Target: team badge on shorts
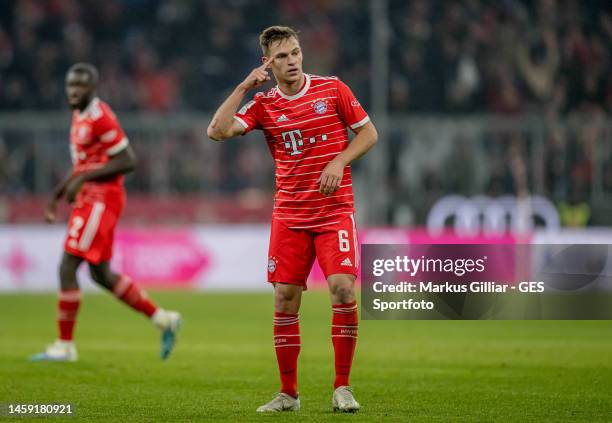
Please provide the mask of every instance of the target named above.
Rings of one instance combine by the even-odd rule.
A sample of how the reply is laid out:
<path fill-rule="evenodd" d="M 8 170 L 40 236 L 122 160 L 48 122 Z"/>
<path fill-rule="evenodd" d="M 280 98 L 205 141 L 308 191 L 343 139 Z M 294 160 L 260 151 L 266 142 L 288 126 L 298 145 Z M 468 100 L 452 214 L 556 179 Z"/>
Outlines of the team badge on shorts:
<path fill-rule="evenodd" d="M 318 100 L 313 103 L 313 105 L 314 111 L 318 114 L 322 114 L 326 113 L 327 109 L 327 105 L 325 101 L 321 100 Z"/>
<path fill-rule="evenodd" d="M 268 265 L 268 272 L 273 273 L 275 272 L 277 265 L 277 261 L 276 257 L 273 256 L 269 258 Z"/>

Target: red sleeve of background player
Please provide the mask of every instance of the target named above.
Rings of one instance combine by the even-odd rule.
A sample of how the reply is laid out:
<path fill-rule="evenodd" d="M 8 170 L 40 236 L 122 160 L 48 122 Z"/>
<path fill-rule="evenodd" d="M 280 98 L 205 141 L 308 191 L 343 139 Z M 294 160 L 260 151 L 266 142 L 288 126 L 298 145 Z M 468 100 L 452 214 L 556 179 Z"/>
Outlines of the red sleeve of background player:
<path fill-rule="evenodd" d="M 98 118 L 94 120 L 92 128 L 94 139 L 104 145 L 107 155 L 112 156 L 117 154 L 125 149 L 129 145 L 129 141 L 121 127 L 115 115 L 109 107 L 101 104 L 100 106 L 101 112 Z"/>
<path fill-rule="evenodd" d="M 338 113 L 343 122 L 353 130 L 365 125 L 370 120 L 368 115 L 358 101 L 348 86 L 338 79 L 337 83 L 338 97 Z"/>
<path fill-rule="evenodd" d="M 256 93 L 253 99 L 245 104 L 242 108 L 238 110 L 234 117 L 245 129 L 243 135 L 249 132 L 254 129 L 261 129 L 261 120 L 259 116 L 261 109 L 261 105 L 259 99 L 264 94 L 260 93 Z"/>

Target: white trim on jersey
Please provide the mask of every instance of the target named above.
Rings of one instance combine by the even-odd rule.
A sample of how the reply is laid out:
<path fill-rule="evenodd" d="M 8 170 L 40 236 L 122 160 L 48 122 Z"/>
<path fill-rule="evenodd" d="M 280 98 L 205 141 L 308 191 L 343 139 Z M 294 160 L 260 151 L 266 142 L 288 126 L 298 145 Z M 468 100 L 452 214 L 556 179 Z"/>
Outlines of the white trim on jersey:
<path fill-rule="evenodd" d="M 315 156 L 304 157 L 299 159 L 289 160 L 277 160 L 277 162 L 285 163 L 286 162 L 301 162 L 305 160 L 312 159 L 329 156 L 332 155 L 337 155 L 342 152 L 334 152 L 326 154 Z"/>
<path fill-rule="evenodd" d="M 93 240 L 98 229 L 101 218 L 104 211 L 105 207 L 104 203 L 99 202 L 95 202 L 93 206 L 92 210 L 88 218 L 86 225 L 82 234 L 78 245 L 78 249 L 83 252 L 87 251 L 90 247 Z"/>
<path fill-rule="evenodd" d="M 333 82 L 335 81 L 329 81 L 327 82 L 323 82 L 316 85 L 316 88 L 326 85 L 335 83 Z"/>
<path fill-rule="evenodd" d="M 290 229 L 305 229 L 323 226 L 336 224 L 340 222 L 339 221 L 335 221 L 333 222 L 329 222 L 321 224 L 316 225 L 302 226 L 289 226 Z"/>
<path fill-rule="evenodd" d="M 100 101 L 98 97 L 94 97 L 86 107 L 83 111 L 78 113 L 78 118 L 81 119 L 85 118 L 91 112 L 96 108 L 98 107 L 99 101 Z M 94 116 L 91 117 L 94 118 Z"/>
<path fill-rule="evenodd" d="M 318 178 L 312 178 L 312 179 L 300 181 L 300 182 L 293 183 L 290 187 L 283 187 L 283 189 L 290 189 L 292 190 L 296 189 L 315 188 L 315 187 L 319 188 L 320 186 L 320 179 Z M 347 178 L 340 182 L 347 182 Z"/>
<path fill-rule="evenodd" d="M 332 207 L 332 206 L 337 208 L 342 206 L 346 206 L 353 207 L 352 203 L 348 202 L 343 202 L 341 203 L 335 203 L 309 207 L 301 207 L 279 206 L 274 206 L 274 210 L 281 209 L 286 209 L 305 210 L 309 210 L 318 209 L 326 207 Z"/>
<path fill-rule="evenodd" d="M 351 125 L 350 126 L 351 129 L 356 129 L 364 125 L 370 121 L 370 120 L 369 116 L 366 116 L 365 118 L 360 121 L 355 123 Z"/>
<path fill-rule="evenodd" d="M 323 218 L 326 218 L 330 216 L 335 216 L 345 214 L 352 214 L 352 211 L 344 211 L 346 212 L 342 212 L 330 214 L 326 214 L 325 216 L 307 217 L 293 215 L 293 217 L 275 217 L 276 219 L 281 220 L 298 220 L 302 221 L 311 220 L 319 220 Z M 282 215 L 290 214 L 292 213 L 275 213 L 275 215 L 284 214 Z"/>
<path fill-rule="evenodd" d="M 237 116 L 233 116 L 233 118 L 241 124 L 244 128 L 244 129 L 248 129 L 249 127 L 249 125 L 241 118 Z"/>
<path fill-rule="evenodd" d="M 334 75 L 329 76 L 315 75 L 311 75 L 313 79 L 331 80 L 338 80 L 338 77 Z"/>
<path fill-rule="evenodd" d="M 308 136 L 304 135 L 309 131 L 313 131 L 319 129 L 331 126 L 341 126 L 341 128 L 332 132 L 338 131 L 341 130 L 346 130 L 347 127 L 345 123 L 341 121 L 338 121 L 333 123 L 312 128 L 305 128 L 301 130 L 303 139 L 304 138 L 308 138 Z M 278 135 L 268 135 L 264 132 L 267 141 L 269 137 L 272 141 L 276 141 Z"/>
<path fill-rule="evenodd" d="M 115 145 L 107 149 L 107 154 L 110 156 L 116 155 L 125 149 L 129 146 L 129 141 L 127 137 L 124 137 Z"/>
<path fill-rule="evenodd" d="M 276 86 L 278 94 L 282 97 L 288 100 L 294 100 L 299 98 L 306 94 L 306 93 L 310 87 L 310 78 L 309 74 L 304 73 L 305 80 L 306 80 L 303 88 L 297 93 L 293 95 L 288 95 L 282 92 L 282 91 L 278 85 Z"/>
<path fill-rule="evenodd" d="M 275 109 L 275 112 L 279 112 L 285 110 L 295 110 L 301 107 L 306 105 L 310 105 L 312 102 L 312 100 L 308 100 L 298 104 L 286 107 Z M 316 98 L 321 100 L 330 99 L 334 99 L 339 98 L 336 96 L 328 96 L 330 97 L 326 97 Z M 311 94 L 315 94 L 317 93 L 313 93 Z M 272 119 L 274 118 L 269 118 Z"/>
<path fill-rule="evenodd" d="M 329 137 L 325 142 L 324 140 L 324 144 L 311 146 L 310 149 L 323 148 L 331 145 L 347 143 L 348 145 L 348 140 L 341 137 L 337 137 L 339 138 L 332 138 L 331 141 L 333 141 L 338 139 L 341 141 L 332 142 L 328 142 L 330 141 Z"/>
<path fill-rule="evenodd" d="M 315 95 L 321 92 L 326 91 L 333 89 L 334 88 L 327 88 L 319 91 L 304 93 L 303 96 L 310 95 Z M 279 102 L 279 101 L 283 99 L 287 99 L 289 98 L 283 96 L 282 92 L 278 89 L 277 90 L 282 97 L 281 98 L 277 98 L 271 103 L 269 104 L 275 104 Z M 312 87 L 313 89 L 318 88 L 322 86 L 335 83 L 334 81 L 328 81 L 330 82 L 325 82 L 317 84 L 317 85 Z M 311 103 L 312 100 L 307 101 Z"/>
<path fill-rule="evenodd" d="M 100 138 L 101 142 L 106 143 L 114 141 L 117 135 L 117 130 L 113 129 L 110 130 L 100 136 Z"/>
<path fill-rule="evenodd" d="M 355 254 L 354 257 L 354 266 L 357 267 L 359 266 L 359 252 L 358 254 L 359 249 L 357 237 L 357 231 L 353 213 L 352 212 L 350 216 L 351 218 L 353 229 L 353 237 Z"/>
<path fill-rule="evenodd" d="M 338 116 L 335 112 L 334 114 L 320 115 L 316 117 L 298 122 L 292 122 L 288 124 L 283 125 L 265 126 L 264 125 L 264 129 L 268 130 L 273 129 L 280 129 L 304 124 L 304 123 L 320 119 L 329 118 L 329 117 Z"/>
<path fill-rule="evenodd" d="M 330 162 L 326 161 L 324 161 L 322 162 L 313 163 L 309 164 L 297 165 L 286 167 L 282 167 L 281 169 L 278 165 L 277 167 L 277 171 L 279 170 L 288 171 L 292 170 L 298 167 L 312 166 L 321 165 L 326 165 Z M 321 172 L 323 169 L 324 168 L 321 168 Z M 339 154 L 340 152 L 336 153 Z"/>
<path fill-rule="evenodd" d="M 289 174 L 283 175 L 276 173 L 275 177 L 294 177 L 301 176 L 309 174 L 318 174 L 322 172 L 320 171 L 315 171 L 313 172 L 309 172 L 294 174 Z M 347 172 L 349 169 L 350 171 L 350 165 L 347 165 L 345 168 L 344 172 Z"/>
<path fill-rule="evenodd" d="M 316 85 L 315 87 L 311 87 L 310 92 L 304 94 L 304 98 L 311 96 L 316 96 L 326 92 L 335 89 L 331 87 L 315 91 L 313 91 L 323 85 L 327 85 L 333 82 L 327 82 L 325 83 Z M 273 105 L 277 105 L 281 101 L 285 99 L 280 96 L 276 98 L 272 102 L 266 104 Z M 306 104 L 313 102 L 312 98 L 299 104 L 294 107 L 300 107 Z M 285 110 L 289 108 L 294 108 L 292 107 L 287 107 L 277 110 Z"/>
<path fill-rule="evenodd" d="M 301 116 L 297 117 L 290 118 L 285 115 L 288 119 L 281 121 L 275 120 L 274 118 L 270 118 L 266 116 L 265 119 L 269 119 L 269 121 L 263 123 L 267 125 L 275 125 L 272 127 L 282 127 L 281 124 L 286 126 L 291 124 L 295 124 L 299 125 L 313 119 L 322 117 L 327 116 L 331 117 L 332 116 L 337 116 L 331 114 L 323 115 L 316 113 L 313 108 L 312 112 L 309 112 Z M 273 126 L 267 126 L 268 129 Z M 295 114 L 300 114 L 299 112 Z"/>
<path fill-rule="evenodd" d="M 279 189 L 278 192 L 288 193 L 289 194 L 293 194 L 309 192 L 317 192 L 320 190 L 318 189 L 310 190 L 306 190 L 290 191 Z M 339 190 L 346 187 L 352 187 L 352 183 L 350 184 L 345 185 L 341 185 L 338 187 L 338 191 Z"/>
<path fill-rule="evenodd" d="M 333 200 L 339 198 L 337 197 L 352 196 L 353 194 L 354 193 L 350 193 L 348 194 L 336 195 L 324 197 L 325 198 L 309 199 L 281 199 L 277 198 L 276 200 L 281 201 L 289 201 L 293 202 L 300 201 L 304 202 L 307 201 L 316 201 Z"/>
<path fill-rule="evenodd" d="M 298 180 L 300 181 L 289 182 L 285 182 L 285 184 L 291 184 L 295 188 L 302 185 L 307 184 L 308 186 L 312 185 L 312 183 L 316 181 L 320 181 L 320 177 L 313 177 L 315 178 L 304 179 Z M 350 175 L 344 174 L 343 173 L 343 178 L 344 176 L 348 177 Z M 317 172 L 315 173 L 319 173 L 321 172 Z M 346 182 L 346 180 L 343 181 Z M 287 187 L 282 187 L 285 188 Z"/>
<path fill-rule="evenodd" d="M 320 181 L 320 177 L 315 177 L 313 178 L 300 180 L 295 182 L 291 184 L 293 188 L 302 187 L 305 185 L 307 186 L 305 187 L 309 187 L 313 186 L 313 182 L 317 182 Z"/>

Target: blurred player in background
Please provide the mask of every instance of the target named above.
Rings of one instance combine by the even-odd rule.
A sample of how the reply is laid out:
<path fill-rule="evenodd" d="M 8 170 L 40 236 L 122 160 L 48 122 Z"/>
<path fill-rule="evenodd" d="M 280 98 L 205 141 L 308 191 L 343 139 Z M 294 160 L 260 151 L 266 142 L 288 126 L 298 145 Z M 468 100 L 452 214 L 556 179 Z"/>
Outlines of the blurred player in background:
<path fill-rule="evenodd" d="M 299 310 L 306 281 L 316 257 L 327 278 L 332 304 L 332 340 L 335 353 L 335 377 L 332 405 L 335 410 L 353 412 L 360 408 L 349 385 L 349 376 L 357 339 L 358 319 L 354 283 L 357 275 L 358 257 L 350 163 L 364 155 L 377 142 L 377 131 L 350 89 L 336 77 L 323 77 L 304 73 L 302 69 L 302 53 L 296 32 L 289 27 L 274 26 L 264 30 L 259 38 L 263 52 L 262 65 L 254 69 L 217 110 L 207 131 L 209 137 L 218 141 L 245 134 L 254 129 L 262 130 L 276 163 L 276 191 L 269 248 L 268 281 L 274 284 L 275 301 L 274 340 L 281 381 L 281 392 L 270 402 L 258 408 L 257 412 L 295 411 L 300 409 L 297 387 L 297 362 L 300 349 Z M 278 85 L 266 92 L 259 92 L 238 111 L 239 105 L 249 90 L 260 86 L 270 79 L 267 68 L 272 70 Z M 347 126 L 357 134 L 349 144 Z"/>
<path fill-rule="evenodd" d="M 174 345 L 181 320 L 179 313 L 158 308 L 128 276 L 114 273 L 110 268 L 114 231 L 125 202 L 123 175 L 132 171 L 136 163 L 135 155 L 116 117 L 108 105 L 96 96 L 98 73 L 95 67 L 89 64 L 79 63 L 71 67 L 66 76 L 66 92 L 69 104 L 73 110 L 70 137 L 70 148 L 74 167 L 64 181 L 57 186 L 45 212 L 45 220 L 50 223 L 55 222 L 57 203 L 64 196 L 72 206 L 63 256 L 59 269 L 60 285 L 58 308 L 59 338 L 43 352 L 33 356 L 32 360 L 77 361 L 77 352 L 72 338 L 81 296 L 77 278 L 77 270 L 83 261 L 87 261 L 93 280 L 135 310 L 147 316 L 162 332 L 161 359 L 168 357 Z"/>

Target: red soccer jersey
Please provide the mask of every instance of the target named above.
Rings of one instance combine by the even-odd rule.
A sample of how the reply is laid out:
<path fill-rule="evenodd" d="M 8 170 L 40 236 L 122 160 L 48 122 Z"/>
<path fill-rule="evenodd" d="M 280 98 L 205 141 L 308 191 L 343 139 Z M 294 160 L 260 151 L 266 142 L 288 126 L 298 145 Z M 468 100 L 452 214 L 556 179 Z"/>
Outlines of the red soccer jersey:
<path fill-rule="evenodd" d="M 128 146 L 129 142 L 122 129 L 115 115 L 109 105 L 95 97 L 83 112 L 77 110 L 73 111 L 70 135 L 70 144 L 74 173 L 77 174 L 102 167 L 107 162 L 111 156 L 120 152 Z M 84 184 L 80 192 L 77 201 L 82 200 L 88 202 L 100 201 L 105 202 L 111 201 L 119 196 L 123 197 L 123 176 L 119 175 L 108 180 L 91 182 Z"/>
<path fill-rule="evenodd" d="M 369 122 L 369 117 L 348 87 L 336 77 L 327 77 L 305 74 L 305 82 L 299 92 L 291 96 L 284 94 L 277 86 L 265 93 L 260 92 L 237 112 L 234 118 L 245 127 L 245 134 L 254 129 L 262 129 L 276 165 L 276 190 L 273 217 L 296 229 L 316 228 L 337 223 L 344 217 L 354 212 L 352 181 L 350 165 L 345 168 L 340 188 L 328 197 L 320 193 L 318 180 L 325 166 L 348 146 L 348 127 L 355 129 Z"/>

